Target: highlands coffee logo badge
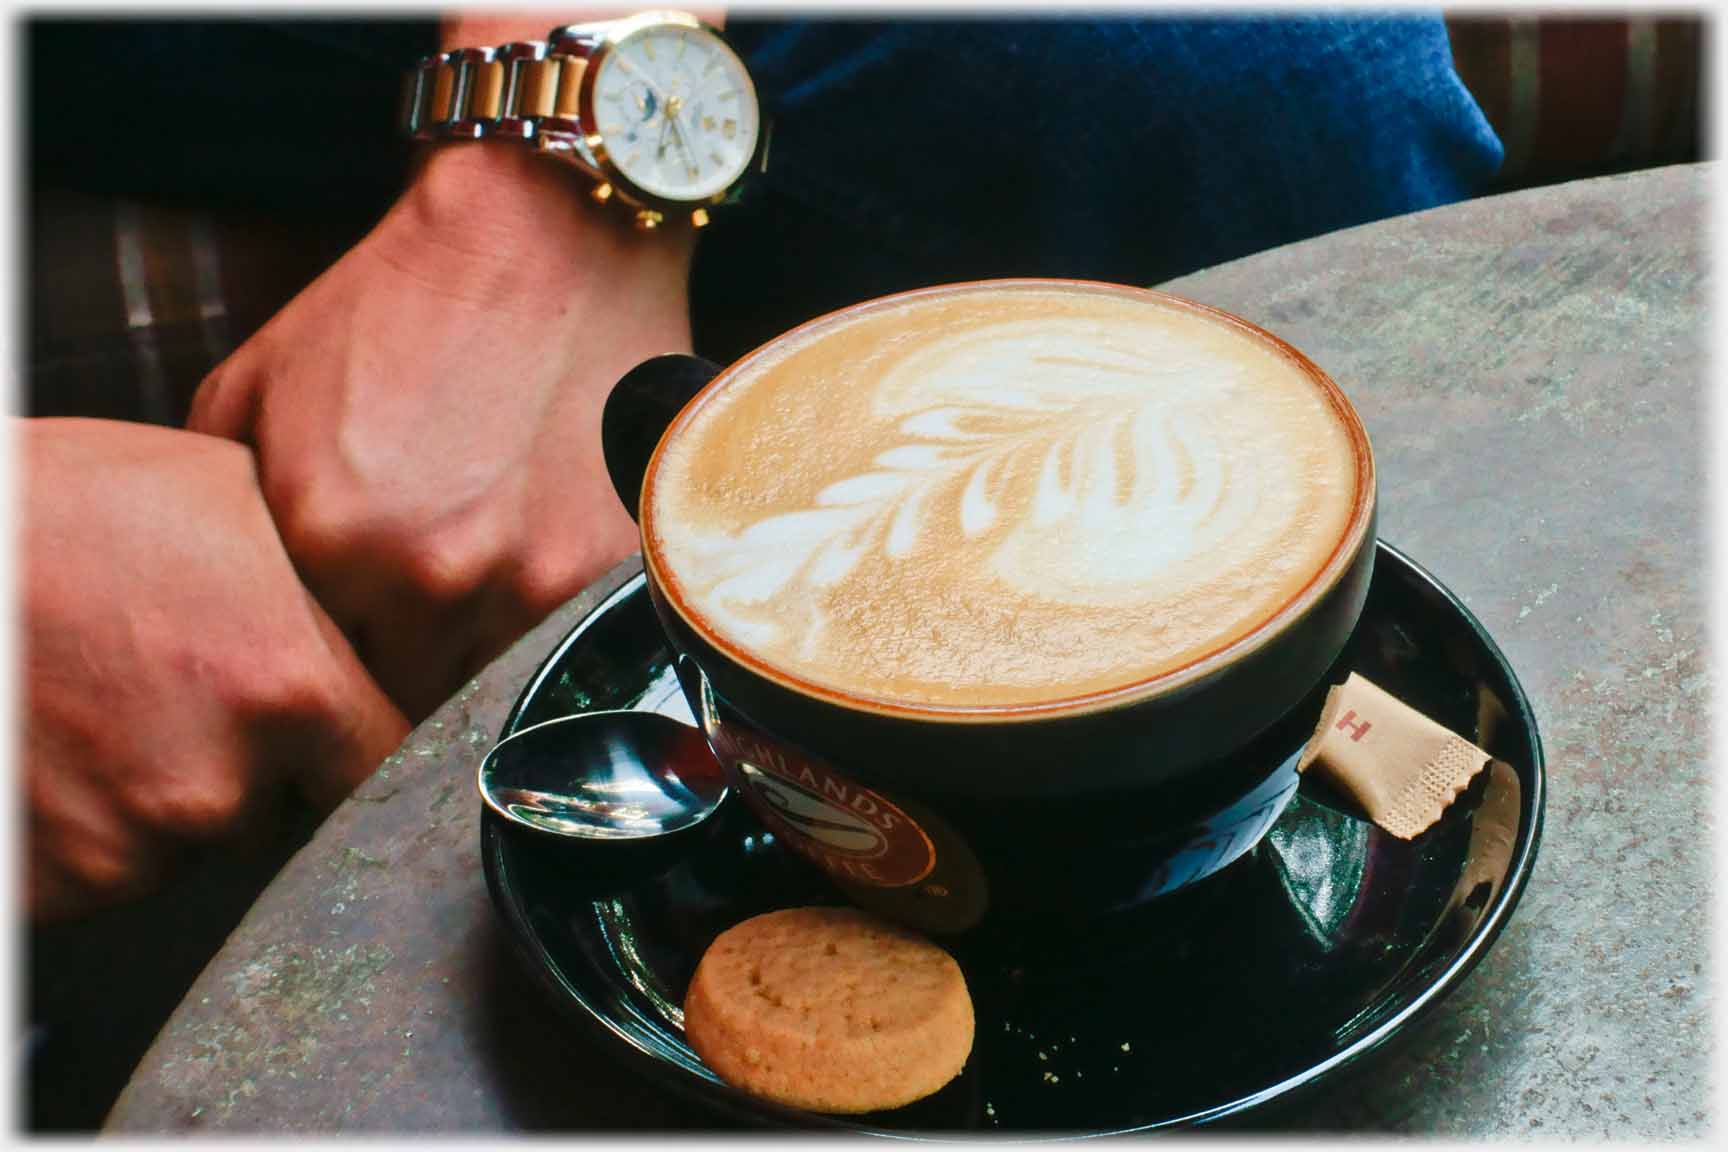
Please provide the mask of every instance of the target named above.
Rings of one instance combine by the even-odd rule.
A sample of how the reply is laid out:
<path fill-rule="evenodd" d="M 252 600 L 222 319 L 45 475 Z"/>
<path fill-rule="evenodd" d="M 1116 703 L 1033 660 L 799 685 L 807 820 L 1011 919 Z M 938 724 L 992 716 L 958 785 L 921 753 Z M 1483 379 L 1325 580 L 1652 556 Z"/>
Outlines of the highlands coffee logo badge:
<path fill-rule="evenodd" d="M 746 739 L 735 739 L 738 773 L 745 783 L 744 796 L 762 820 L 784 836 L 788 844 L 839 880 L 890 888 L 915 884 L 927 877 L 935 865 L 935 851 L 927 835 L 904 811 L 876 792 L 861 787 L 814 763 L 792 760 L 779 751 Z"/>

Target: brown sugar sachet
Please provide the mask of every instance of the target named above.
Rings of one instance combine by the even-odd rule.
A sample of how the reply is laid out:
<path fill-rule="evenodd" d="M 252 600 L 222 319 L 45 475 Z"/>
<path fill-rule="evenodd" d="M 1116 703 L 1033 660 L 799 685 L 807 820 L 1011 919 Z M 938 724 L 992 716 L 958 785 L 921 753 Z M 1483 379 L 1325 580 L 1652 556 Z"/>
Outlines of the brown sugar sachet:
<path fill-rule="evenodd" d="M 1424 716 L 1354 672 L 1346 681 L 1330 690 L 1316 731 L 1302 753 L 1297 769 L 1304 773 L 1315 763 L 1326 778 L 1356 800 L 1376 825 L 1400 839 L 1411 839 L 1432 825 L 1492 757 L 1466 740 Z"/>

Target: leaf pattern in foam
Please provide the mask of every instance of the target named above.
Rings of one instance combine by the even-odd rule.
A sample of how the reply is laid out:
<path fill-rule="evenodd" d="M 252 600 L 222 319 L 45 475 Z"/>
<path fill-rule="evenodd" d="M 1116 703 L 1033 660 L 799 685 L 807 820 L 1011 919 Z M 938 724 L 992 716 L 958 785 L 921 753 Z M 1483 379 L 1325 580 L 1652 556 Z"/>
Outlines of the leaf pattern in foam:
<path fill-rule="evenodd" d="M 1251 518 L 1280 462 L 1270 455 L 1224 458 L 1216 413 L 1226 411 L 1239 374 L 1235 367 L 1138 326 L 1118 328 L 1103 323 L 1076 338 L 1071 319 L 1057 325 L 1029 320 L 974 330 L 898 357 L 878 376 L 871 409 L 900 439 L 872 456 L 870 470 L 834 479 L 816 494 L 813 507 L 766 517 L 734 535 L 709 534 L 693 544 L 717 574 L 706 603 L 741 639 L 773 642 L 785 626 L 797 629 L 805 649 L 813 649 L 826 622 L 811 597 L 778 598 L 795 579 L 819 590 L 843 582 L 877 548 L 888 561 L 909 559 L 923 536 L 947 517 L 957 532 L 942 543 L 990 539 L 983 570 L 1028 592 L 1066 602 L 1108 604 L 1132 597 L 1135 586 L 1157 572 L 1222 546 Z M 1004 493 L 1019 486 L 1018 516 L 1005 514 Z"/>

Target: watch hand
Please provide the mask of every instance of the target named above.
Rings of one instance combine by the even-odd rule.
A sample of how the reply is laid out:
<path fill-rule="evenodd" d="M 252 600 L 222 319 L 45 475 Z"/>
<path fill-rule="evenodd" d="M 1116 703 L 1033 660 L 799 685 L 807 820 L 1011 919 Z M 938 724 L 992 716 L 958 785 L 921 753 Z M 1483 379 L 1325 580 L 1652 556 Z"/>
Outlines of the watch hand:
<path fill-rule="evenodd" d="M 699 172 L 700 168 L 685 139 L 677 110 L 672 110 L 666 117 L 666 122 L 671 128 L 676 142 L 683 153 L 687 164 L 694 170 Z"/>

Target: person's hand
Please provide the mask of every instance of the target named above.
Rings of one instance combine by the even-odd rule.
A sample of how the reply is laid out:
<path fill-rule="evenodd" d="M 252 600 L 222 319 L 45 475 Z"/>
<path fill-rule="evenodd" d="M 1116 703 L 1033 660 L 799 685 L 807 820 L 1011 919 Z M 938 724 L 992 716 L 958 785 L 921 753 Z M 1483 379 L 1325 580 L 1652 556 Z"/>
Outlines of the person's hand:
<path fill-rule="evenodd" d="M 380 225 L 219 367 L 196 395 L 189 427 L 255 444 L 266 499 L 296 567 L 391 696 L 418 721 L 518 636 L 636 547 L 637 531 L 611 488 L 601 455 L 600 413 L 611 384 L 645 358 L 690 348 L 687 296 L 690 233 L 637 234 L 627 216 L 590 203 L 579 175 L 508 142 L 443 146 Z"/>
<path fill-rule="evenodd" d="M 33 916 L 67 915 L 145 891 L 184 850 L 260 834 L 294 791 L 321 810 L 331 808 L 399 744 L 408 726 L 292 571 L 259 491 L 250 451 L 231 442 L 188 432 L 107 421 L 38 419 L 18 422 L 25 497 L 20 551 L 25 717 L 22 748 L 28 834 L 28 903 Z"/>
<path fill-rule="evenodd" d="M 195 398 L 189 427 L 255 445 L 265 496 L 296 567 L 391 696 L 418 721 L 525 630 L 637 547 L 637 531 L 611 488 L 601 455 L 600 414 L 611 384 L 645 358 L 690 348 L 686 285 L 692 240 L 688 230 L 638 235 L 626 215 L 591 203 L 579 174 L 507 142 L 443 145 L 382 223 L 211 374 Z"/>

